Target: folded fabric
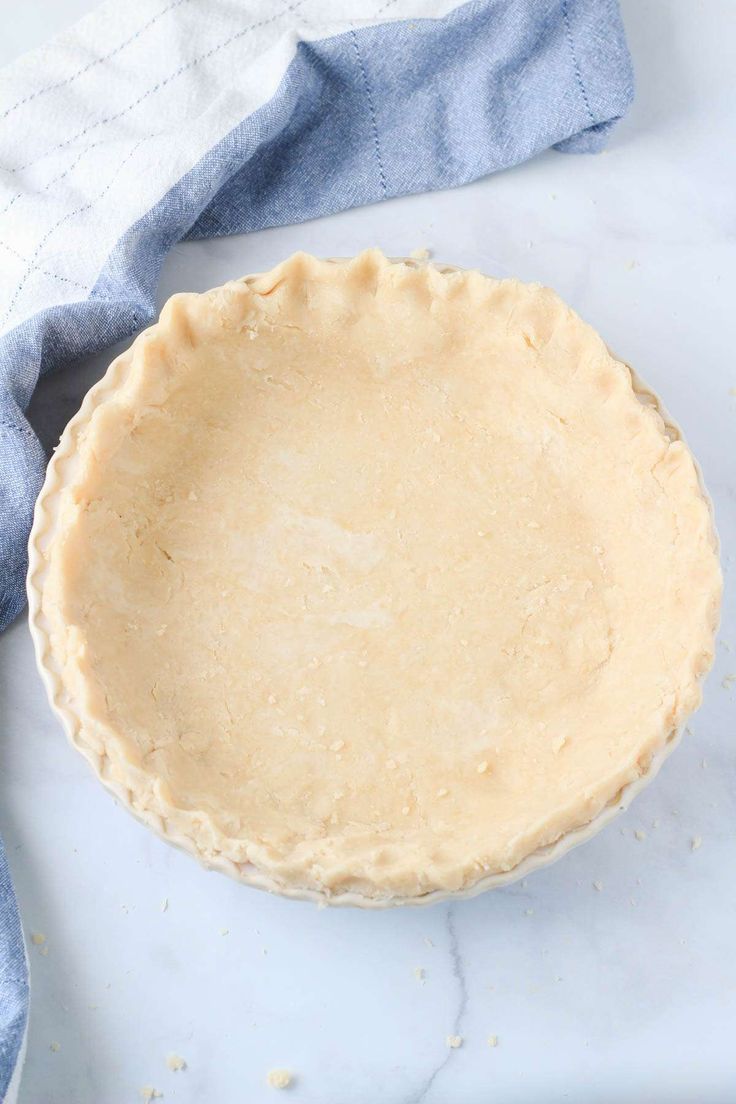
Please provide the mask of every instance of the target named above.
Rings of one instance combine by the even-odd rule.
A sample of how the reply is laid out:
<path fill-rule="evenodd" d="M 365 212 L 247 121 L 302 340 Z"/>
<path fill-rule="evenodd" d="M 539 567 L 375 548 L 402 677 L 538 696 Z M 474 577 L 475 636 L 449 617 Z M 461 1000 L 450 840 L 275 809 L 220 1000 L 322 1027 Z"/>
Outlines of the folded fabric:
<path fill-rule="evenodd" d="M 23 937 L 5 852 L 0 840 L 0 1100 L 10 1103 L 14 1099 L 17 1092 L 27 1026 L 29 993 L 28 970 Z"/>
<path fill-rule="evenodd" d="M 459 6 L 449 0 L 167 0 L 111 0 L 45 47 L 22 57 L 0 76 L 0 630 L 23 608 L 26 546 L 34 501 L 43 478 L 45 456 L 24 415 L 40 373 L 112 344 L 151 321 L 161 260 L 175 242 L 290 223 L 407 193 L 454 186 L 522 161 L 550 146 L 568 152 L 597 152 L 633 97 L 630 62 L 615 0 L 477 0 Z M 27 994 L 22 945 L 14 937 L 17 916 L 7 871 L 0 865 L 0 1094 L 8 1091 L 23 1032 Z"/>

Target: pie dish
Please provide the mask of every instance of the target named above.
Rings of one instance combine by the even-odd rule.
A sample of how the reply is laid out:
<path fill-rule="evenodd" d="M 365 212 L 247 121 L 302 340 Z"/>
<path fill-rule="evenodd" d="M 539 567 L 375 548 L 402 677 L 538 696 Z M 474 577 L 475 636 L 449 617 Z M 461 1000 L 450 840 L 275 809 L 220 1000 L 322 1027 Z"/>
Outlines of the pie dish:
<path fill-rule="evenodd" d="M 560 854 L 610 817 L 653 772 L 700 698 L 700 680 L 712 661 L 721 582 L 711 510 L 692 456 L 653 398 L 581 319 L 549 289 L 437 266 L 391 261 L 374 249 L 348 261 L 323 261 L 299 253 L 272 270 L 202 294 L 177 295 L 91 392 L 61 440 L 38 505 L 30 547 L 30 612 L 39 665 L 72 738 L 104 780 L 136 814 L 204 861 L 265 889 L 342 904 L 420 903 L 501 884 Z"/>

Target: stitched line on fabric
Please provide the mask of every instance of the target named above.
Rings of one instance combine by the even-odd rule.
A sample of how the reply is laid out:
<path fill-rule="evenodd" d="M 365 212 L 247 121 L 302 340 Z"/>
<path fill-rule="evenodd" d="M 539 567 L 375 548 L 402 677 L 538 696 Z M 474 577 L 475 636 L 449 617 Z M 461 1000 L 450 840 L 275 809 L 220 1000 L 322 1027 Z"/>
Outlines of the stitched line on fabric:
<path fill-rule="evenodd" d="M 35 440 L 37 439 L 35 433 L 30 428 L 21 426 L 7 421 L 0 421 L 0 429 L 6 429 Z"/>
<path fill-rule="evenodd" d="M 0 120 L 4 120 L 17 109 L 47 93 L 69 85 L 98 65 L 114 57 L 144 33 L 170 11 L 188 0 L 174 0 L 141 27 L 132 35 L 107 54 L 94 59 L 85 66 L 63 80 L 48 85 L 28 95 L 5 110 L 0 116 Z"/>
<path fill-rule="evenodd" d="M 104 139 L 100 139 L 84 148 L 64 171 L 58 174 L 37 191 L 26 190 L 22 190 L 16 193 L 6 206 L 0 213 L 0 218 L 10 210 L 17 200 L 25 196 L 37 196 L 42 194 L 55 184 L 66 177 L 78 164 L 84 155 L 92 149 L 104 143 Z"/>
<path fill-rule="evenodd" d="M 371 118 L 375 149 L 383 198 L 387 197 L 387 186 L 381 154 L 376 115 L 372 94 L 367 74 L 358 43 L 356 31 L 350 31 L 357 60 L 362 74 Z"/>
<path fill-rule="evenodd" d="M 84 284 L 76 280 L 42 268 L 38 267 L 35 270 L 53 279 L 76 286 L 81 289 L 87 294 L 89 288 Z M 19 252 L 5 242 L 0 239 L 0 247 L 4 248 L 18 259 L 27 264 L 32 263 L 30 259 Z"/>
<path fill-rule="evenodd" d="M 46 233 L 38 244 L 29 262 L 29 266 L 17 287 L 0 325 L 4 325 L 10 316 L 15 305 L 25 285 L 30 277 L 37 268 L 36 261 L 43 247 L 52 235 L 63 223 L 92 208 L 94 203 L 102 199 L 112 186 L 127 162 L 131 159 L 147 138 L 141 138 L 132 148 L 120 163 L 104 188 L 93 199 L 81 205 L 75 210 L 67 213 L 53 226 Z"/>
<path fill-rule="evenodd" d="M 150 96 L 164 87 L 190 69 L 201 63 L 250 32 L 276 22 L 302 5 L 306 0 L 293 0 L 285 9 L 275 15 L 245 27 L 214 47 L 183 65 L 143 93 L 138 98 L 116 113 L 89 125 L 79 132 L 48 150 L 35 160 L 14 168 L 2 167 L 2 170 L 12 175 L 27 170 L 51 154 L 66 147 L 96 128 L 116 121 L 138 106 Z"/>
<path fill-rule="evenodd" d="M 6 214 L 18 199 L 25 197 L 31 198 L 42 195 L 55 184 L 61 181 L 72 172 L 87 153 L 105 143 L 106 139 L 102 138 L 83 148 L 67 168 L 49 181 L 41 188 L 36 191 L 26 189 L 17 193 L 0 213 L 0 217 Z M 161 136 L 166 131 L 160 130 L 151 132 L 141 140 L 145 141 Z"/>
<path fill-rule="evenodd" d="M 394 6 L 397 2 L 397 0 L 387 0 L 387 2 L 383 4 L 381 8 L 376 11 L 375 16 L 376 18 L 381 15 L 382 15 L 390 8 Z"/>
<path fill-rule="evenodd" d="M 565 27 L 567 31 L 567 40 L 569 44 L 569 51 L 573 58 L 573 66 L 577 80 L 578 86 L 583 97 L 583 103 L 585 104 L 590 122 L 595 128 L 596 120 L 594 115 L 590 108 L 590 104 L 578 63 L 573 40 L 573 32 L 569 24 L 569 14 L 567 10 L 567 0 L 563 0 L 563 18 L 565 21 Z"/>

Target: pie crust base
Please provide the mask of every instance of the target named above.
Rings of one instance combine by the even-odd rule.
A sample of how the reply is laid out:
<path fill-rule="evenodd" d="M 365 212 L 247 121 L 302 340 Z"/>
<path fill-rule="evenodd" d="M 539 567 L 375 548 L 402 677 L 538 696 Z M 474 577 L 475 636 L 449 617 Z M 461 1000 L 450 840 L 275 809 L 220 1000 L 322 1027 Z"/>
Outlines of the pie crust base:
<path fill-rule="evenodd" d="M 192 844 L 205 862 L 253 866 L 273 888 L 387 900 L 466 890 L 590 821 L 639 775 L 700 700 L 699 678 L 711 664 L 721 580 L 711 517 L 691 455 L 596 334 L 547 288 L 391 261 L 371 250 L 349 262 L 324 262 L 300 253 L 270 272 L 200 295 L 176 295 L 130 350 L 115 388 L 78 423 L 51 540 L 43 550 L 42 610 L 65 691 L 75 703 L 83 744 L 104 761 L 107 784 L 131 794 L 134 807 Z"/>

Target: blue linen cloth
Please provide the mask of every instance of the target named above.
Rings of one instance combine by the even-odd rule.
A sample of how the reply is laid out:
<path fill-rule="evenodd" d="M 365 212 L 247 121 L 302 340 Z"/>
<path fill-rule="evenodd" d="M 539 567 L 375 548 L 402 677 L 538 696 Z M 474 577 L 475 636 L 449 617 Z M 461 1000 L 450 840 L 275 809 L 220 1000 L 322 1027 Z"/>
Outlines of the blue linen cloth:
<path fill-rule="evenodd" d="M 298 18 L 308 12 L 307 0 L 294 0 L 282 13 L 295 39 L 271 96 L 237 120 L 179 177 L 174 166 L 165 193 L 123 229 L 89 280 L 76 266 L 105 231 L 102 215 L 96 220 L 92 176 L 54 221 L 30 230 L 30 242 L 21 250 L 6 240 L 0 268 L 15 255 L 29 264 L 11 290 L 7 315 L 13 323 L 0 336 L 0 631 L 23 608 L 27 542 L 34 502 L 43 479 L 46 457 L 24 414 L 40 375 L 133 334 L 153 319 L 157 278 L 163 257 L 176 242 L 293 223 L 399 195 L 459 185 L 521 162 L 550 147 L 573 153 L 597 152 L 634 95 L 630 62 L 616 0 L 472 0 L 434 18 L 422 18 L 422 0 L 388 0 L 371 26 L 357 22 L 339 34 L 303 35 Z M 108 20 L 106 46 L 76 71 L 62 50 L 44 55 L 44 71 L 54 56 L 58 76 L 45 86 L 30 63 L 15 76 L 15 99 L 0 118 L 20 112 L 28 134 L 54 102 L 63 117 L 71 87 L 96 77 L 95 90 L 125 75 L 125 57 L 159 26 L 197 13 L 180 0 L 158 9 L 152 0 L 141 0 L 130 9 L 141 24 L 119 29 L 117 45 Z M 24 950 L 7 864 L 0 849 L 0 1100 L 6 1096 L 18 1058 L 26 1026 L 28 991 Z M 26 202 L 32 215 L 36 194 L 57 194 L 60 180 L 76 171 L 78 138 L 94 128 L 99 146 L 108 126 L 131 109 L 125 106 L 53 145 L 58 167 L 42 186 L 21 171 L 38 165 L 37 151 L 27 164 L 10 169 L 9 185 L 0 172 L 0 189 L 12 197 L 0 216 Z M 129 103 L 133 108 L 158 88 L 175 97 L 176 80 L 222 47 L 218 45 L 188 60 Z M 49 248 L 70 225 L 75 229 L 74 249 Z M 232 48 L 243 31 L 237 29 L 222 45 Z M 250 24 L 265 28 L 276 16 Z"/>

